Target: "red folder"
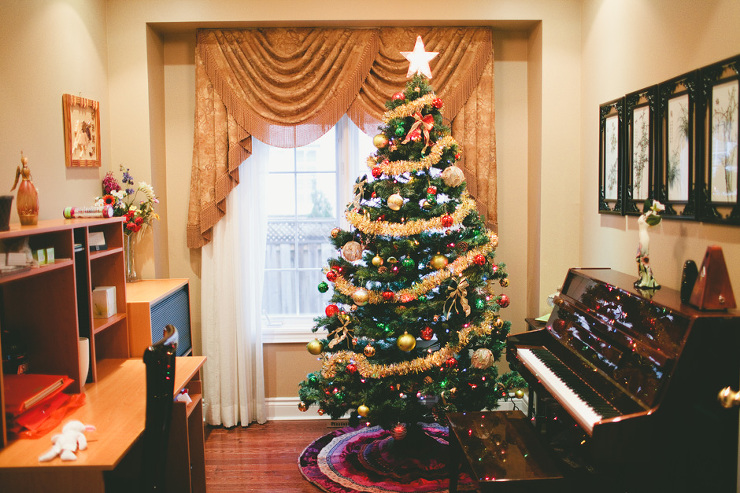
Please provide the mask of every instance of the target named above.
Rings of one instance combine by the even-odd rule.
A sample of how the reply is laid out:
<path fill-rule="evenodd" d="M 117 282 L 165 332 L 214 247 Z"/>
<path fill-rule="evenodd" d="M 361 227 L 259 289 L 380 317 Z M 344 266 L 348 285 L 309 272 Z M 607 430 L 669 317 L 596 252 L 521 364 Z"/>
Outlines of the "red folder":
<path fill-rule="evenodd" d="M 61 375 L 27 374 L 8 374 L 3 377 L 4 387 L 4 402 L 5 412 L 10 414 L 16 416 L 26 411 L 45 399 L 56 394 L 71 384 L 73 380 L 66 376 Z"/>

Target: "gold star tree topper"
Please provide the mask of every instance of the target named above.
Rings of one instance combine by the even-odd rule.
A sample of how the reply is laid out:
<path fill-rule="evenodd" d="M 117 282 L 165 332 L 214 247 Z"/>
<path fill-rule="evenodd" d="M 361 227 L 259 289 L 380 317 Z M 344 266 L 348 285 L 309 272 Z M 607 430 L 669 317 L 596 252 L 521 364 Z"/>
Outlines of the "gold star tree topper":
<path fill-rule="evenodd" d="M 410 63 L 406 78 L 411 78 L 414 74 L 419 73 L 424 75 L 431 80 L 432 76 L 431 70 L 428 63 L 440 53 L 438 52 L 426 52 L 421 36 L 417 36 L 415 46 L 413 52 L 400 52 Z"/>

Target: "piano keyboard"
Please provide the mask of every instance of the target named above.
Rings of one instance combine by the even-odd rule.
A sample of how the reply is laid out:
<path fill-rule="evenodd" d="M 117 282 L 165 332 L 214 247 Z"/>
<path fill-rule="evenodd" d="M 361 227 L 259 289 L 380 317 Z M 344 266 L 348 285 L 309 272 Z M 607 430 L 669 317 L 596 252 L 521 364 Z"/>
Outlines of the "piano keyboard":
<path fill-rule="evenodd" d="M 516 354 L 518 359 L 539 379 L 542 384 L 583 428 L 591 435 L 595 424 L 604 419 L 622 415 L 602 397 L 591 388 L 551 352 L 544 348 L 517 348 Z"/>

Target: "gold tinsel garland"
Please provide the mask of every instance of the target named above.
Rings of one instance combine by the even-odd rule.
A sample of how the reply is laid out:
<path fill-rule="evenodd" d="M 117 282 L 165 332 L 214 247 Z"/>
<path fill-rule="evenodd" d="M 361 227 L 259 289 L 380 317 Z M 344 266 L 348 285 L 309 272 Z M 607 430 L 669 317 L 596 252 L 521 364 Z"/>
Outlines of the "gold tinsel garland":
<path fill-rule="evenodd" d="M 410 102 L 400 106 L 392 110 L 386 111 L 383 116 L 383 123 L 387 124 L 392 120 L 398 118 L 403 118 L 413 116 L 415 112 L 419 112 L 425 107 L 423 106 L 431 105 L 437 97 L 434 93 L 429 93 Z"/>
<path fill-rule="evenodd" d="M 407 172 L 411 172 L 430 168 L 438 163 L 441 159 L 444 149 L 455 145 L 459 146 L 458 142 L 451 136 L 445 136 L 438 140 L 432 147 L 429 154 L 417 161 L 385 161 L 378 163 L 375 157 L 371 155 L 367 160 L 367 164 L 369 168 L 379 167 L 385 175 L 400 175 Z"/>
<path fill-rule="evenodd" d="M 488 232 L 489 242 L 468 252 L 443 268 L 433 273 L 426 277 L 420 282 L 416 283 L 409 288 L 398 291 L 394 293 L 394 297 L 392 301 L 397 302 L 397 301 L 406 302 L 425 294 L 441 284 L 444 281 L 456 273 L 460 273 L 466 269 L 474 262 L 474 258 L 480 254 L 485 255 L 497 247 L 497 237 L 493 232 Z M 338 276 L 335 281 L 335 289 L 346 296 L 351 296 L 359 288 L 352 284 L 342 276 Z M 381 293 L 376 291 L 368 290 L 369 295 L 368 299 L 368 303 L 375 304 L 386 302 Z M 326 273 L 329 269 L 327 268 L 323 271 Z"/>
<path fill-rule="evenodd" d="M 329 355 L 325 353 L 321 372 L 323 378 L 330 379 L 337 375 L 337 365 L 353 362 L 361 376 L 365 378 L 383 378 L 394 375 L 405 375 L 412 372 L 420 373 L 440 366 L 467 345 L 473 332 L 480 337 L 490 334 L 492 330 L 492 322 L 496 315 L 488 312 L 480 326 L 468 326 L 459 331 L 459 341 L 456 346 L 452 346 L 448 343 L 445 347 L 427 356 L 404 362 L 387 365 L 370 363 L 364 354 L 345 350 Z"/>
<path fill-rule="evenodd" d="M 365 214 L 348 210 L 345 215 L 349 223 L 357 229 L 366 234 L 373 235 L 380 235 L 402 237 L 416 235 L 425 231 L 434 230 L 447 229 L 443 225 L 441 216 L 426 220 L 410 221 L 406 223 L 392 223 L 381 221 L 373 221 Z M 461 193 L 462 202 L 452 215 L 453 221 L 451 226 L 461 223 L 470 212 L 476 209 L 475 201 L 465 192 Z"/>

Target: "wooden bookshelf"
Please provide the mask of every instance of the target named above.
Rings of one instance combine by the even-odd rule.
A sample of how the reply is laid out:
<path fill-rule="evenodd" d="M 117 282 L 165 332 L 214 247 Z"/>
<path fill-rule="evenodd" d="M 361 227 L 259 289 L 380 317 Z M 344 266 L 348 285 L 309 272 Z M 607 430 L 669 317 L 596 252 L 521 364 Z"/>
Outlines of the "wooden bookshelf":
<path fill-rule="evenodd" d="M 6 252 L 27 243 L 31 250 L 54 248 L 54 264 L 35 266 L 22 271 L 0 276 L 0 329 L 14 332 L 22 338 L 27 348 L 29 372 L 67 375 L 75 380 L 68 391 L 74 393 L 82 392 L 87 375 L 80 375 L 78 337 L 88 337 L 90 341 L 90 374 L 93 382 L 101 378 L 101 360 L 129 358 L 126 311 L 125 269 L 122 218 L 103 219 L 45 220 L 34 226 L 10 225 L 10 231 L 0 232 L 0 243 Z M 92 308 L 92 290 L 98 286 L 116 286 L 117 313 L 108 319 L 94 319 Z M 101 232 L 105 235 L 107 249 L 90 253 L 89 236 L 91 232 Z M 3 447 L 8 443 L 7 424 L 3 413 L 1 433 Z M 0 368 L 0 406 L 4 408 L 2 373 Z"/>

